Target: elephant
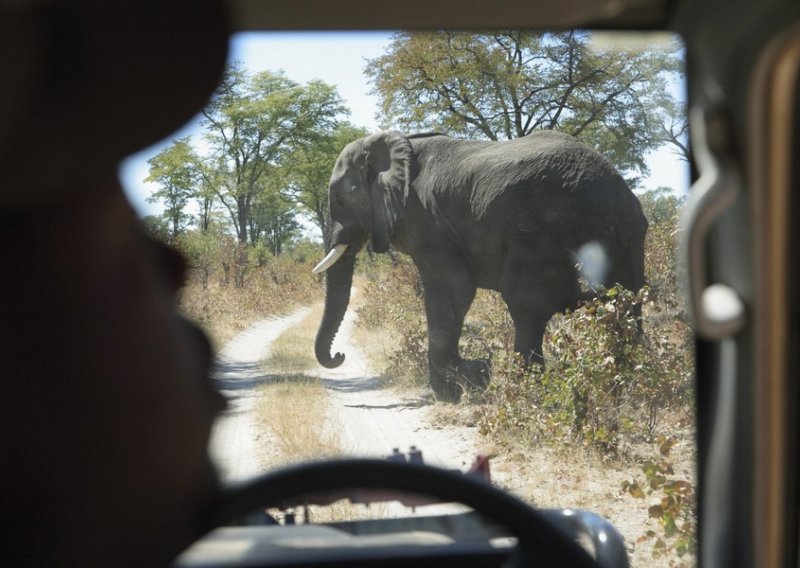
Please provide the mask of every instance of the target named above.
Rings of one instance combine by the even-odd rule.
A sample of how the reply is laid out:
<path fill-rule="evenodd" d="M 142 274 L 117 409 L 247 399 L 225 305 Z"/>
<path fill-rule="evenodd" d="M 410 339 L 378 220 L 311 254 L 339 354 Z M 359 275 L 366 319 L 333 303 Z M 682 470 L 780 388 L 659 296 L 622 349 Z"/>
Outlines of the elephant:
<path fill-rule="evenodd" d="M 391 248 L 411 256 L 422 279 L 427 323 L 429 376 L 431 388 L 439 400 L 459 401 L 463 384 L 488 385 L 488 362 L 463 360 L 458 353 L 463 322 L 479 287 L 499 291 L 508 308 L 515 328 L 514 348 L 529 363 L 543 363 L 542 345 L 546 324 L 554 314 L 576 306 L 581 298 L 578 251 L 589 242 L 604 257 L 602 284 L 620 284 L 636 292 L 644 285 L 644 242 L 648 225 L 639 201 L 620 174 L 599 153 L 569 135 L 553 131 L 538 131 L 517 139 L 501 142 L 456 139 L 437 133 L 406 136 L 396 131 L 383 131 L 348 143 L 334 164 L 329 186 L 330 252 L 313 271 L 326 273 L 325 307 L 314 345 L 318 363 L 330 369 L 342 364 L 344 354 L 331 355 L 331 346 L 348 306 L 356 255 L 369 242 L 374 252 L 386 252 Z"/>

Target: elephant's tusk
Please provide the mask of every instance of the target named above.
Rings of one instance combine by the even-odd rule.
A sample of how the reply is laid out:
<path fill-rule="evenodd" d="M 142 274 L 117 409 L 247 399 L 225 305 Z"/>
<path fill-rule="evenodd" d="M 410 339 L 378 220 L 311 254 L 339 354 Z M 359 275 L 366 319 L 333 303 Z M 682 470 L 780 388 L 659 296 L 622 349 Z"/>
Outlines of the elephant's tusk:
<path fill-rule="evenodd" d="M 349 245 L 343 244 L 338 244 L 328 254 L 312 271 L 315 275 L 323 272 L 330 268 L 344 253 Z"/>

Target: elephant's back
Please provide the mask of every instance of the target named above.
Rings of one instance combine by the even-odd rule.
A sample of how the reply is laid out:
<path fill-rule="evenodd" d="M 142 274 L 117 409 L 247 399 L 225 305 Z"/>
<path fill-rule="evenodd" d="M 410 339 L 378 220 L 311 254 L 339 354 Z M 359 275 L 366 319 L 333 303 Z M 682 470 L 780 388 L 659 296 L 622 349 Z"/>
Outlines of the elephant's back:
<path fill-rule="evenodd" d="M 475 191 L 493 194 L 524 182 L 552 180 L 553 184 L 541 184 L 530 189 L 569 191 L 577 190 L 583 182 L 600 179 L 621 178 L 610 163 L 596 151 L 570 135 L 554 131 L 540 130 L 521 138 L 505 141 L 483 141 L 455 139 L 440 135 L 411 140 L 422 171 L 428 176 L 432 176 L 439 187 L 472 187 Z"/>
<path fill-rule="evenodd" d="M 647 226 L 639 201 L 620 174 L 606 158 L 592 148 L 569 135 L 552 131 L 537 131 L 523 138 L 487 146 L 481 149 L 488 167 L 479 168 L 473 175 L 471 198 L 473 211 L 492 224 L 503 218 L 510 232 L 561 234 L 571 247 L 603 235 L 613 240 L 642 239 Z"/>
<path fill-rule="evenodd" d="M 604 223 L 627 212 L 642 217 L 637 199 L 621 176 L 607 159 L 590 147 L 569 135 L 554 131 L 543 130 L 534 132 L 524 137 L 502 142 L 461 140 L 439 135 L 412 140 L 424 181 L 421 186 L 431 191 L 423 200 L 439 201 L 451 205 L 460 204 L 460 214 L 470 213 L 476 221 L 488 218 L 523 219 L 528 223 L 538 223 L 545 226 L 554 219 L 559 224 L 570 224 L 574 215 L 577 223 Z"/>
<path fill-rule="evenodd" d="M 560 132 L 545 130 L 534 132 L 524 137 L 500 143 L 490 150 L 494 155 L 490 159 L 502 169 L 515 166 L 520 173 L 518 177 L 535 182 L 533 189 L 537 189 L 535 181 L 545 182 L 538 186 L 543 190 L 550 190 L 571 193 L 590 186 L 599 181 L 608 182 L 612 179 L 622 181 L 621 177 L 609 161 L 595 150 L 571 136 Z"/>
<path fill-rule="evenodd" d="M 470 190 L 473 207 L 480 215 L 508 197 L 515 206 L 525 203 L 529 211 L 542 212 L 555 208 L 571 209 L 582 204 L 582 208 L 597 209 L 599 214 L 610 205 L 609 201 L 635 199 L 624 180 L 607 159 L 593 149 L 569 135 L 552 131 L 537 131 L 525 137 L 503 142 L 485 142 L 475 146 L 471 158 L 465 157 L 464 168 L 471 176 Z"/>

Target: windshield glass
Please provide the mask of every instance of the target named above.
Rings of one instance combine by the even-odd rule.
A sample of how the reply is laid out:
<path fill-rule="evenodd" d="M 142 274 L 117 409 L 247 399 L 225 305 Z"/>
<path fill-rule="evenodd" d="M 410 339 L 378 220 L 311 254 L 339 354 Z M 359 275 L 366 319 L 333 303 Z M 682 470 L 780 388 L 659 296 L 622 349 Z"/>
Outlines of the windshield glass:
<path fill-rule="evenodd" d="M 230 408 L 216 424 L 211 450 L 224 480 L 240 480 L 288 464 L 327 457 L 366 456 L 413 460 L 464 471 L 477 467 L 494 484 L 541 508 L 582 508 L 606 517 L 624 536 L 633 566 L 694 564 L 695 532 L 694 371 L 690 323 L 680 288 L 684 267 L 676 265 L 677 223 L 690 183 L 682 44 L 670 34 L 504 31 L 482 32 L 249 33 L 233 36 L 227 73 L 204 112 L 171 138 L 129 159 L 120 172 L 125 188 L 151 234 L 181 250 L 191 264 L 191 278 L 182 295 L 183 312 L 206 328 L 216 347 L 216 385 L 230 400 Z M 273 509 L 273 519 L 339 523 L 356 519 L 439 514 L 425 504 L 358 504 Z"/>

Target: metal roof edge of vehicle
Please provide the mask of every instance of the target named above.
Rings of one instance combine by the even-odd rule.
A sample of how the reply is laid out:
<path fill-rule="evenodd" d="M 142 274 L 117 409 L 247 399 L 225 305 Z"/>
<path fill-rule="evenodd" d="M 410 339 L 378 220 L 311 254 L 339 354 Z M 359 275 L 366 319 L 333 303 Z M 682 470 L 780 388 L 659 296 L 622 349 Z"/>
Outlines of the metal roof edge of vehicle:
<path fill-rule="evenodd" d="M 632 27 L 643 29 L 657 29 L 665 27 L 673 0 L 562 0 L 558 2 L 539 2 L 528 0 L 474 0 L 470 2 L 456 2 L 449 0 L 406 0 L 402 2 L 374 2 L 370 0 L 296 0 L 290 3 L 274 0 L 231 0 L 233 28 L 237 31 L 280 30 L 336 30 L 461 28 L 465 29 L 488 28 L 560 28 L 591 27 L 595 28 Z"/>

